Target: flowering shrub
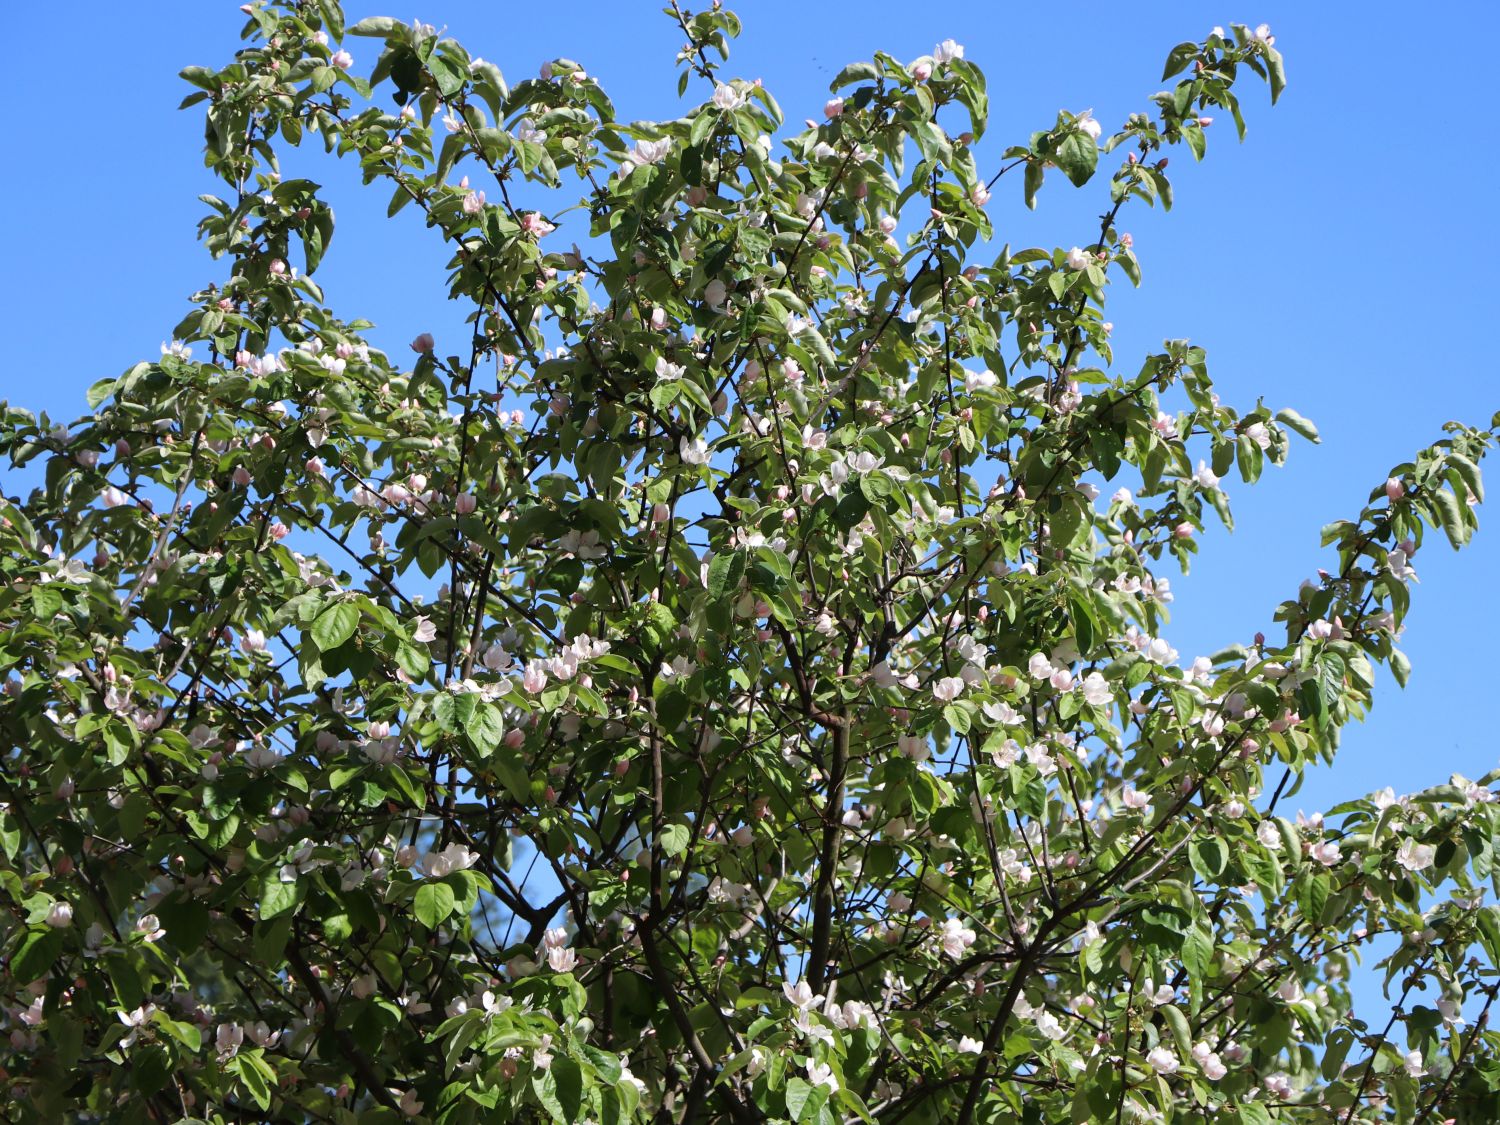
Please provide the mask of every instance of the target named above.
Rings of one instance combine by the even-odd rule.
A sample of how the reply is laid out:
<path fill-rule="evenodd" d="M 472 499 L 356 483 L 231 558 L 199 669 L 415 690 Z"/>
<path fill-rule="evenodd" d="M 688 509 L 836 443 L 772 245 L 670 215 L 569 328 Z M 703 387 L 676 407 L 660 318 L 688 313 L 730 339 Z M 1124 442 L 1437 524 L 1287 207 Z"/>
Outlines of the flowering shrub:
<path fill-rule="evenodd" d="M 1202 155 L 1213 114 L 1242 129 L 1240 81 L 1284 78 L 1269 30 L 1237 26 L 1170 51 L 1167 90 L 1117 128 L 1067 111 L 981 170 L 970 146 L 988 127 L 985 75 L 952 40 L 910 63 L 882 54 L 841 71 L 819 121 L 789 134 L 771 92 L 724 70 L 732 13 L 680 11 L 682 116 L 628 123 L 579 64 L 559 58 L 517 85 L 428 26 L 375 18 L 345 28 L 337 0 L 256 0 L 234 62 L 183 72 L 206 115 L 206 162 L 225 184 L 199 225 L 225 279 L 201 292 L 161 354 L 90 390 L 91 413 L 69 426 L 5 405 L 0 451 L 46 474 L 29 498 L 0 500 L 0 831 L 7 1109 L 15 1120 L 972 1122 L 1496 1120 L 1500 1076 L 1486 1019 L 1498 987 L 1494 775 L 1398 799 L 1388 791 L 1293 824 L 1279 799 L 1369 705 L 1376 662 L 1407 675 L 1397 641 L 1426 537 L 1468 540 L 1492 431 L 1455 425 L 1323 534 L 1339 564 L 1279 607 L 1286 634 L 1183 657 L 1164 634 L 1170 561 L 1186 566 L 1205 518 L 1230 519 L 1221 477 L 1251 482 L 1315 429 L 1297 413 L 1221 403 L 1201 349 L 1179 340 L 1117 369 L 1103 310 L 1111 283 L 1140 278 L 1123 211 L 1173 201 L 1164 150 Z M 358 165 L 371 188 L 424 213 L 473 328 L 462 342 L 417 335 L 409 355 L 378 351 L 313 281 L 335 226 L 318 184 L 279 175 L 278 150 L 310 142 Z M 1049 173 L 1106 197 L 1101 225 L 1057 248 L 996 249 L 986 204 L 1007 177 L 1032 201 Z M 1383 967 L 1397 1006 L 1377 1021 L 1351 1011 L 1350 964 L 1378 934 L 1400 937 Z"/>

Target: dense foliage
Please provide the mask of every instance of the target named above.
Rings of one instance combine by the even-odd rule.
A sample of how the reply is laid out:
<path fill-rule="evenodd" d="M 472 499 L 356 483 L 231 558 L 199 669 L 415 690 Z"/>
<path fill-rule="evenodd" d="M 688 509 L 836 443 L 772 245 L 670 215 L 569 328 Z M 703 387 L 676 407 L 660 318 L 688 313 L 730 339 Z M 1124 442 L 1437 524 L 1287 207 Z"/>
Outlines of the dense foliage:
<path fill-rule="evenodd" d="M 1425 537 L 1469 538 L 1491 431 L 1454 425 L 1323 536 L 1340 561 L 1278 608 L 1287 633 L 1181 657 L 1164 634 L 1171 562 L 1187 563 L 1206 518 L 1230 519 L 1220 476 L 1252 482 L 1314 428 L 1295 412 L 1220 402 L 1201 349 L 1176 340 L 1118 370 L 1103 309 L 1111 283 L 1140 280 L 1123 210 L 1172 203 L 1166 149 L 1203 156 L 1213 114 L 1243 135 L 1238 83 L 1284 76 L 1269 30 L 1236 26 L 1170 51 L 1167 89 L 1116 129 L 1066 110 L 981 171 L 970 148 L 988 125 L 985 76 L 952 40 L 910 63 L 883 54 L 840 72 L 819 123 L 789 134 L 771 92 L 725 71 L 733 14 L 668 10 L 685 35 L 679 91 L 702 94 L 671 122 L 623 122 L 594 78 L 562 58 L 517 85 L 428 26 L 376 18 L 345 28 L 337 0 L 256 0 L 232 63 L 186 70 L 223 197 L 204 197 L 203 242 L 227 266 L 156 357 L 92 388 L 89 415 L 67 425 L 5 405 L 0 449 L 38 483 L 26 498 L 0 497 L 0 885 L 7 1117 L 29 1121 L 645 1121 L 948 1122 L 1497 1120 L 1500 1069 L 1486 1019 L 1498 986 L 1494 775 L 1396 799 L 1388 790 L 1293 824 L 1279 800 L 1368 707 L 1377 662 L 1407 674 L 1396 644 Z M 278 150 L 311 143 L 352 162 L 391 205 L 423 212 L 473 334 L 386 355 L 333 311 L 313 277 L 335 228 L 319 184 L 279 174 Z M 1031 202 L 1048 174 L 1100 194 L 1105 214 L 1072 248 L 1001 249 L 985 208 L 1002 179 Z M 1375 1021 L 1352 1012 L 1348 976 L 1361 947 L 1387 933 L 1401 938 L 1382 967 L 1398 1006 Z"/>

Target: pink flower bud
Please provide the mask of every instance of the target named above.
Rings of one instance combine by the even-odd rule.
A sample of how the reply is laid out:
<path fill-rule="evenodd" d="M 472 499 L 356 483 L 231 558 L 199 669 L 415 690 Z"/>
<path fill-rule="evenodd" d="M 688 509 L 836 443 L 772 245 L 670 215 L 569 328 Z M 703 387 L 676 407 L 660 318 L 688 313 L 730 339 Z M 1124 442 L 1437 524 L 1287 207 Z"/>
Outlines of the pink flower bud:
<path fill-rule="evenodd" d="M 843 97 L 834 97 L 826 102 L 824 108 L 825 117 L 832 119 L 838 117 L 843 111 L 845 103 Z"/>
<path fill-rule="evenodd" d="M 1194 533 L 1194 526 L 1189 522 L 1182 522 L 1175 527 L 1173 533 L 1175 537 L 1182 539 L 1191 538 Z"/>
<path fill-rule="evenodd" d="M 415 352 L 421 354 L 431 354 L 435 346 L 435 341 L 432 333 L 420 333 L 411 343 L 411 349 Z"/>
<path fill-rule="evenodd" d="M 477 499 L 472 493 L 466 492 L 458 495 L 455 500 L 455 510 L 457 514 L 462 515 L 472 514 L 476 510 L 477 504 Z"/>
<path fill-rule="evenodd" d="M 239 465 L 235 469 L 232 475 L 232 480 L 235 486 L 240 487 L 244 487 L 249 485 L 252 479 L 250 472 L 243 465 Z"/>
<path fill-rule="evenodd" d="M 342 70 L 348 70 L 353 64 L 353 57 L 348 51 L 340 50 L 333 54 L 330 60 L 331 65 L 336 68 Z"/>
<path fill-rule="evenodd" d="M 1387 479 L 1384 486 L 1385 496 L 1392 502 L 1399 500 L 1405 495 L 1405 488 L 1403 483 L 1398 479 L 1393 477 Z"/>

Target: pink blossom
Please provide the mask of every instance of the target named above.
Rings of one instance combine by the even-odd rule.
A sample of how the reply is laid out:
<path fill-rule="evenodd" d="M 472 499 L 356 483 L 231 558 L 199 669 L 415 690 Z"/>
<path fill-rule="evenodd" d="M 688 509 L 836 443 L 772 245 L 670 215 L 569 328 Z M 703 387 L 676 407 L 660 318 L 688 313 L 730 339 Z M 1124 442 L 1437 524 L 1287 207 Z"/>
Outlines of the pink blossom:
<path fill-rule="evenodd" d="M 812 1007 L 819 999 L 805 980 L 798 980 L 794 982 L 783 982 L 783 993 L 791 1004 L 800 1010 L 806 1010 Z"/>
<path fill-rule="evenodd" d="M 964 47 L 951 38 L 943 41 L 934 48 L 932 57 L 936 64 L 944 64 L 964 57 Z"/>
<path fill-rule="evenodd" d="M 1387 554 L 1387 565 L 1393 577 L 1402 581 L 1416 581 L 1416 573 L 1409 563 L 1409 556 L 1407 552 L 1398 547 Z"/>
<path fill-rule="evenodd" d="M 1262 1083 L 1268 1093 L 1280 1099 L 1289 1099 L 1293 1094 L 1294 1090 L 1289 1076 L 1282 1072 L 1275 1072 L 1264 1077 Z"/>
<path fill-rule="evenodd" d="M 522 683 L 525 690 L 531 694 L 539 694 L 547 685 L 547 675 L 545 663 L 534 660 L 527 663 L 524 670 Z"/>
<path fill-rule="evenodd" d="M 1338 863 L 1342 857 L 1338 843 L 1323 841 L 1311 846 L 1309 853 L 1312 858 L 1325 866 L 1332 866 Z"/>
<path fill-rule="evenodd" d="M 1217 1081 L 1223 1078 L 1227 1073 L 1227 1068 L 1221 1060 L 1219 1055 L 1205 1042 L 1200 1042 L 1193 1047 L 1192 1052 L 1193 1058 L 1197 1062 L 1205 1077 L 1211 1081 Z"/>
<path fill-rule="evenodd" d="M 944 954 L 950 958 L 955 960 L 962 956 L 967 949 L 975 944 L 978 936 L 974 930 L 963 925 L 962 921 L 956 918 L 948 918 L 942 923 L 938 935 L 939 944 Z"/>
<path fill-rule="evenodd" d="M 555 225 L 548 222 L 537 212 L 527 212 L 521 217 L 520 226 L 524 233 L 539 238 L 556 230 Z"/>
<path fill-rule="evenodd" d="M 334 67 L 341 70 L 348 70 L 353 64 L 353 56 L 347 51 L 341 49 L 333 54 L 330 59 L 330 64 Z"/>
<path fill-rule="evenodd" d="M 1398 850 L 1396 857 L 1398 864 L 1410 871 L 1416 872 L 1430 867 L 1434 864 L 1435 846 L 1421 844 L 1409 839 L 1404 841 Z"/>
<path fill-rule="evenodd" d="M 432 334 L 423 332 L 413 339 L 410 346 L 413 351 L 419 354 L 429 354 L 433 352 L 435 345 L 435 341 Z"/>
<path fill-rule="evenodd" d="M 941 702 L 952 702 L 963 692 L 965 685 L 963 678 L 956 676 L 940 678 L 933 686 L 932 691 L 934 698 Z"/>
<path fill-rule="evenodd" d="M 824 108 L 824 113 L 827 118 L 831 119 L 840 115 L 843 111 L 845 103 L 843 97 L 834 97 L 826 102 Z"/>
<path fill-rule="evenodd" d="M 1085 701 L 1091 705 L 1100 706 L 1108 704 L 1112 698 L 1112 693 L 1108 682 L 1100 672 L 1089 672 L 1082 682 L 1082 691 Z"/>
<path fill-rule="evenodd" d="M 1174 1074 L 1180 1069 L 1180 1062 L 1175 1054 L 1163 1046 L 1156 1046 L 1147 1055 L 1147 1061 L 1157 1073 L 1165 1076 Z"/>

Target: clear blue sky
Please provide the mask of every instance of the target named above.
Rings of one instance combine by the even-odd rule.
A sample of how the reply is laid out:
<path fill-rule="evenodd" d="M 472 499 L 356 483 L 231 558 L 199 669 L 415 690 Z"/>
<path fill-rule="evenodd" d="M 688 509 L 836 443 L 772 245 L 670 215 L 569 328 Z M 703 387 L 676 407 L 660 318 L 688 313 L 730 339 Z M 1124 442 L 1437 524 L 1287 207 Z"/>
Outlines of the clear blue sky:
<path fill-rule="evenodd" d="M 1271 627 L 1270 612 L 1320 565 L 1319 526 L 1354 513 L 1388 468 L 1439 436 L 1445 419 L 1485 422 L 1500 403 L 1482 327 L 1492 323 L 1497 169 L 1489 132 L 1492 70 L 1471 48 L 1493 12 L 1477 3 L 1432 4 L 1265 2 L 1250 8 L 1204 4 L 829 3 L 739 0 L 746 27 L 728 70 L 767 82 L 793 121 L 819 112 L 836 69 L 879 48 L 910 59 L 952 36 L 990 76 L 991 149 L 1053 122 L 1057 108 L 1092 109 L 1108 129 L 1148 103 L 1169 47 L 1219 24 L 1269 21 L 1288 62 L 1289 89 L 1273 111 L 1259 83 L 1245 83 L 1249 138 L 1238 146 L 1226 121 L 1213 127 L 1205 165 L 1174 154 L 1177 206 L 1171 214 L 1128 209 L 1120 225 L 1134 234 L 1146 277 L 1142 291 L 1115 286 L 1116 360 L 1129 372 L 1165 337 L 1189 337 L 1205 347 L 1225 401 L 1295 407 L 1321 425 L 1323 445 L 1296 444 L 1291 464 L 1252 489 L 1229 479 L 1239 529 L 1209 534 L 1192 576 L 1180 581 L 1170 637 L 1187 659 Z M 68 67 L 48 49 L 11 52 L 12 90 L 29 92 L 7 113 L 12 172 L 0 184 L 5 271 L 0 272 L 0 334 L 8 348 L 0 396 L 68 420 L 82 413 L 85 387 L 152 355 L 186 310 L 185 295 L 223 272 L 196 244 L 197 194 L 216 188 L 201 166 L 201 107 L 177 113 L 184 64 L 222 65 L 235 50 L 241 18 L 232 0 L 156 0 L 148 16 L 97 4 L 67 21 Z M 1496 763 L 1496 744 L 1475 721 L 1493 697 L 1487 632 L 1500 617 L 1500 528 L 1486 527 L 1461 556 L 1435 535 L 1415 563 L 1421 577 L 1405 642 L 1416 669 L 1405 694 L 1386 679 L 1370 725 L 1349 731 L 1337 768 L 1313 779 L 1288 808 L 1319 808 L 1390 782 L 1401 792 L 1442 781 L 1455 770 L 1477 777 Z M 681 39 L 651 1 L 578 0 L 562 5 L 503 4 L 490 0 L 351 1 L 349 19 L 385 13 L 439 24 L 516 80 L 558 54 L 576 59 L 603 82 L 625 119 L 675 115 L 674 55 Z M 409 210 L 387 223 L 384 192 L 367 199 L 350 172 L 320 159 L 296 166 L 328 185 L 340 224 L 319 278 L 336 310 L 376 321 L 375 341 L 398 353 L 419 330 L 459 336 L 460 314 L 443 300 L 443 251 Z M 1009 181 L 992 207 L 1003 239 L 1016 246 L 1084 243 L 1102 209 L 1104 179 L 1077 193 L 1052 176 L 1035 214 L 1024 212 Z M 379 44 L 353 40 L 357 68 L 367 73 Z"/>

